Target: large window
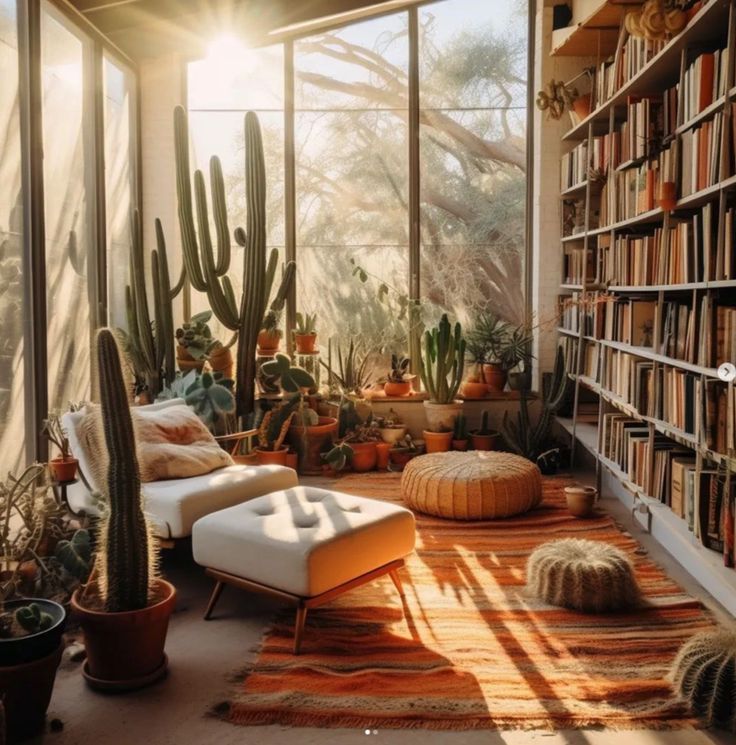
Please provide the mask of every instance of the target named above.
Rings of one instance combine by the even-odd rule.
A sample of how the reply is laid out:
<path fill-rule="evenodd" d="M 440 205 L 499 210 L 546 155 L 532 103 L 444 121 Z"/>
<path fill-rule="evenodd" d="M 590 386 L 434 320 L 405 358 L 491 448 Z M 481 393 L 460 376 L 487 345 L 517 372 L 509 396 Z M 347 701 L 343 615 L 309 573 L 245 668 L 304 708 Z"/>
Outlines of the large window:
<path fill-rule="evenodd" d="M 516 323 L 525 318 L 526 137 L 528 42 L 528 4 L 519 0 L 480 4 L 472 0 L 445 0 L 366 20 L 286 43 L 293 43 L 293 89 L 280 96 L 273 76 L 266 74 L 268 60 L 281 59 L 274 48 L 252 51 L 257 66 L 232 65 L 234 71 L 216 77 L 213 56 L 189 66 L 191 138 L 198 164 L 204 168 L 208 155 L 220 154 L 226 174 L 233 174 L 229 206 L 235 224 L 242 223 L 242 115 L 247 107 L 257 110 L 274 139 L 265 139 L 270 193 L 280 186 L 283 146 L 259 91 L 268 83 L 276 110 L 293 94 L 293 147 L 295 162 L 295 201 L 295 252 L 298 270 L 296 310 L 316 312 L 322 341 L 336 333 L 357 335 L 389 348 L 406 347 L 407 321 L 398 314 L 400 296 L 417 296 L 425 322 L 432 322 L 443 312 L 470 324 L 480 310 L 489 309 Z M 271 201 L 271 221 L 283 220 L 282 203 Z M 418 96 L 409 94 L 411 71 L 417 72 Z M 409 230 L 413 215 L 421 229 Z M 270 243 L 279 243 L 282 234 L 277 230 Z M 418 143 L 418 158 L 409 155 Z"/>
<path fill-rule="evenodd" d="M 0 111 L 0 479 L 10 470 L 16 470 L 23 460 L 24 444 L 22 434 L 24 427 L 23 320 L 22 230 L 23 218 L 21 181 L 21 152 L 19 110 L 17 28 L 15 0 L 0 0 Z"/>

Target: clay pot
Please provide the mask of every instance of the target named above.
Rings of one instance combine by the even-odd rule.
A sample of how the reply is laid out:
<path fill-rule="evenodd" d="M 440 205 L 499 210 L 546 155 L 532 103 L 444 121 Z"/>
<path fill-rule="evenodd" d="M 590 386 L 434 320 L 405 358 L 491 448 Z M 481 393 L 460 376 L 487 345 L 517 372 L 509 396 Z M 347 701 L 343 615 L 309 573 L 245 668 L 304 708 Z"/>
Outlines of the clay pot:
<path fill-rule="evenodd" d="M 427 421 L 428 429 L 434 432 L 452 431 L 457 417 L 462 411 L 463 402 L 459 400 L 452 403 L 444 404 L 436 403 L 432 401 L 424 401 L 423 404 Z"/>
<path fill-rule="evenodd" d="M 452 439 L 452 449 L 456 451 L 467 451 L 469 443 L 467 439 L 462 440 L 458 440 Z"/>
<path fill-rule="evenodd" d="M 210 352 L 209 357 L 209 363 L 213 372 L 221 373 L 224 378 L 229 379 L 233 379 L 234 363 L 231 349 L 227 347 L 221 346 Z"/>
<path fill-rule="evenodd" d="M 507 379 L 507 372 L 497 363 L 487 363 L 483 365 L 483 376 L 490 392 L 502 392 L 505 387 Z"/>
<path fill-rule="evenodd" d="M 259 333 L 257 340 L 258 354 L 263 356 L 268 355 L 273 355 L 278 351 L 282 334 L 280 330 L 269 331 L 262 329 Z"/>
<path fill-rule="evenodd" d="M 72 596 L 71 604 L 80 621 L 84 634 L 87 659 L 83 672 L 86 681 L 93 689 L 114 691 L 135 690 L 152 684 L 166 674 L 167 660 L 164 650 L 169 620 L 175 606 L 176 590 L 170 582 L 160 579 L 155 582 L 155 592 L 163 598 L 151 606 L 138 610 L 121 612 L 110 612 L 91 610 L 84 605 L 78 589 Z"/>
<path fill-rule="evenodd" d="M 0 697 L 3 701 L 5 713 L 5 728 L 9 743 L 17 742 L 40 734 L 44 729 L 46 712 L 51 698 L 57 670 L 63 653 L 64 644 L 58 640 L 56 648 L 44 656 L 31 661 L 14 665 L 0 665 Z"/>
<path fill-rule="evenodd" d="M 294 338 L 297 354 L 313 354 L 315 350 L 317 335 L 316 333 L 311 333 L 309 334 L 295 334 Z"/>
<path fill-rule="evenodd" d="M 50 460 L 48 463 L 50 473 L 53 480 L 60 483 L 68 483 L 74 481 L 77 472 L 78 462 L 76 458 L 69 457 L 65 458 L 58 457 Z"/>
<path fill-rule="evenodd" d="M 279 465 L 286 466 L 287 462 L 287 454 L 288 450 L 285 446 L 277 450 L 267 450 L 257 447 L 255 451 L 257 455 L 259 465 Z"/>
<path fill-rule="evenodd" d="M 465 399 L 474 399 L 485 398 L 488 394 L 488 385 L 484 382 L 465 381 L 461 388 L 461 393 Z"/>
<path fill-rule="evenodd" d="M 385 441 L 376 443 L 377 461 L 377 468 L 380 470 L 387 470 L 389 464 L 390 454 L 393 445 Z"/>
<path fill-rule="evenodd" d="M 333 442 L 337 429 L 337 419 L 332 417 L 319 417 L 318 424 L 306 427 L 306 442 L 305 438 L 305 427 L 293 425 L 288 428 L 287 441 L 298 456 L 298 469 L 300 473 L 310 475 L 319 475 L 322 471 L 323 462 L 320 454 L 329 450 Z"/>
<path fill-rule="evenodd" d="M 498 432 L 494 432 L 488 435 L 484 434 L 470 433 L 471 442 L 474 450 L 485 451 L 489 451 L 497 449 L 497 444 L 499 436 Z"/>
<path fill-rule="evenodd" d="M 584 518 L 590 516 L 594 509 L 597 499 L 597 491 L 594 487 L 576 486 L 569 486 L 564 489 L 569 512 L 574 516 L 580 518 Z"/>
<path fill-rule="evenodd" d="M 384 385 L 384 392 L 387 397 L 402 397 L 410 395 L 412 388 L 412 380 L 399 382 L 391 381 L 387 381 Z"/>
<path fill-rule="evenodd" d="M 413 457 L 416 457 L 417 453 L 412 452 L 405 448 L 392 448 L 390 451 L 389 456 L 391 464 L 399 468 L 403 468 Z"/>
<path fill-rule="evenodd" d="M 386 427 L 379 430 L 384 443 L 388 443 L 393 446 L 396 442 L 404 437 L 407 431 L 406 426 L 402 426 Z"/>
<path fill-rule="evenodd" d="M 675 182 L 662 182 L 660 186 L 660 190 L 658 202 L 663 211 L 671 211 L 676 208 L 677 200 L 677 187 Z"/>
<path fill-rule="evenodd" d="M 446 432 L 436 432 L 425 430 L 423 434 L 425 440 L 427 453 L 446 452 L 450 450 L 453 435 L 452 431 Z"/>
<path fill-rule="evenodd" d="M 286 466 L 295 470 L 299 469 L 298 468 L 298 455 L 296 452 L 288 451 L 286 457 Z"/>
<path fill-rule="evenodd" d="M 588 117 L 591 112 L 591 94 L 589 93 L 580 96 L 572 102 L 572 109 L 581 121 Z"/>
<path fill-rule="evenodd" d="M 377 462 L 377 455 L 376 442 L 352 443 L 348 443 L 353 450 L 353 456 L 351 464 L 353 471 L 358 472 L 368 472 L 375 469 Z"/>
<path fill-rule="evenodd" d="M 185 347 L 179 344 L 178 343 L 176 352 L 177 364 L 181 372 L 185 373 L 192 370 L 196 370 L 201 373 L 204 366 L 205 359 L 195 360 Z"/>

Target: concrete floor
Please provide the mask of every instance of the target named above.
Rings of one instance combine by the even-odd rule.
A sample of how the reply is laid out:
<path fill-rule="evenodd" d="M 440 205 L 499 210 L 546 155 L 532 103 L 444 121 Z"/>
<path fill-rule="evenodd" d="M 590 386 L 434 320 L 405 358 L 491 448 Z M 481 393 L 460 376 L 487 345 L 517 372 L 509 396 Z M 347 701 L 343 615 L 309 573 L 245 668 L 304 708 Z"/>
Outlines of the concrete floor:
<path fill-rule="evenodd" d="M 205 743 L 270 745 L 278 743 L 307 745 L 352 744 L 374 742 L 389 745 L 525 745 L 529 743 L 548 745 L 721 745 L 735 742 L 731 735 L 698 731 L 609 731 L 605 730 L 436 732 L 424 730 L 387 730 L 374 732 L 340 729 L 299 729 L 277 726 L 240 728 L 205 715 L 212 706 L 226 699 L 230 687 L 227 676 L 249 661 L 273 610 L 278 606 L 274 602 L 230 589 L 226 590 L 217 608 L 217 622 L 208 624 L 201 619 L 211 585 L 191 559 L 190 546 L 184 545 L 164 555 L 164 572 L 178 588 L 178 608 L 172 620 L 166 647 L 171 663 L 168 679 L 146 690 L 115 697 L 91 692 L 85 685 L 80 671 L 81 663 L 65 659 L 59 671 L 48 719 L 58 718 L 64 725 L 60 732 L 50 732 L 35 742 L 47 745 L 122 745 L 127 742 L 148 745 L 184 745 Z M 699 597 L 725 622 L 733 620 L 657 544 L 632 523 L 629 515 L 616 499 L 604 499 L 601 504 L 640 541 L 658 563 L 691 594 Z"/>

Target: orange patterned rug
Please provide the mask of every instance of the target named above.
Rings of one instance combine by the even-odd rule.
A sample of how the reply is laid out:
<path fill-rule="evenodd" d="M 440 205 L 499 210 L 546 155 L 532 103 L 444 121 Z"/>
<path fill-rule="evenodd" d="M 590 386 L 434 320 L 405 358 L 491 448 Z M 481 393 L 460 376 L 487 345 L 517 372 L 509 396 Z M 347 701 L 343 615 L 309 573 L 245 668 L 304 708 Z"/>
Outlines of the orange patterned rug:
<path fill-rule="evenodd" d="M 545 478 L 542 507 L 522 516 L 501 521 L 464 523 L 417 515 L 417 549 L 402 573 L 407 594 L 403 606 L 388 577 L 353 591 L 326 606 L 310 611 L 301 656 L 292 656 L 293 609 L 285 610 L 265 634 L 255 661 L 241 677 L 230 702 L 218 707 L 218 715 L 235 724 L 281 724 L 319 727 L 468 729 L 605 727 L 610 728 L 679 728 L 695 724 L 673 695 L 665 676 L 679 646 L 694 633 L 714 626 L 708 614 L 647 558 L 642 549 L 603 512 L 588 520 L 573 519 L 564 507 L 563 478 Z M 542 542 L 565 537 L 582 537 L 608 542 L 626 551 L 633 559 L 647 606 L 625 614 L 594 616 L 548 606 L 526 595 L 524 584 L 526 558 Z M 375 498 L 400 501 L 398 474 L 346 475 L 335 484 L 342 491 Z"/>

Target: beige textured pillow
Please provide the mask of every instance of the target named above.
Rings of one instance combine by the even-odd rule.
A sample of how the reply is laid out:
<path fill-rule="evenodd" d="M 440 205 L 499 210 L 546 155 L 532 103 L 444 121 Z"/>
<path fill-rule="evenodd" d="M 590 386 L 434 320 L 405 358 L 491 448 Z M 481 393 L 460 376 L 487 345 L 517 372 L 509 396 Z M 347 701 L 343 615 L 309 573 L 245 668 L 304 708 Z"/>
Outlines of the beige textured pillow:
<path fill-rule="evenodd" d="M 212 435 L 196 414 L 186 404 L 157 410 L 133 407 L 131 411 L 136 439 L 136 450 L 142 482 L 191 477 L 205 474 L 233 463 L 232 459 L 217 443 Z M 80 426 L 80 442 L 86 450 L 95 482 L 101 486 L 106 478 L 107 460 L 99 406 L 87 406 L 87 412 Z"/>

